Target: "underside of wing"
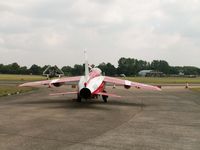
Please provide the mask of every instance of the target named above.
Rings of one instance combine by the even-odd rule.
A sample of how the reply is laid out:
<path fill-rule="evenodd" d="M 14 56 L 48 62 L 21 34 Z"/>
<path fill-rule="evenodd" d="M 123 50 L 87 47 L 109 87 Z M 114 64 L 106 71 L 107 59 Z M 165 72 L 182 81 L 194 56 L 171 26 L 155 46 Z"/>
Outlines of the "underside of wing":
<path fill-rule="evenodd" d="M 134 87 L 142 89 L 153 90 L 155 90 L 160 91 L 161 89 L 159 87 L 146 84 L 135 82 L 130 81 L 116 78 L 112 77 L 105 76 L 104 78 L 104 82 L 109 83 L 113 83 L 111 84 L 118 85 L 128 87 Z"/>
<path fill-rule="evenodd" d="M 76 76 L 74 77 L 66 77 L 50 80 L 38 81 L 34 82 L 30 82 L 19 85 L 21 87 L 34 87 L 46 85 L 51 86 L 51 85 L 58 86 L 59 86 L 66 83 L 73 82 L 78 82 L 80 80 L 81 76 Z"/>

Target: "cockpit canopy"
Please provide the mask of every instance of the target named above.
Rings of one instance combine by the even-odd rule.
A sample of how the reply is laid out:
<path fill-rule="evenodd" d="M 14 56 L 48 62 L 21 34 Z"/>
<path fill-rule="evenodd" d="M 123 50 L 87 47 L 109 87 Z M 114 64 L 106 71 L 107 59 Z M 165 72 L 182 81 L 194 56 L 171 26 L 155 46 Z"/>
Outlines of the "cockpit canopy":
<path fill-rule="evenodd" d="M 102 72 L 99 68 L 93 68 L 89 71 L 91 72 L 95 72 L 99 74 L 103 73 Z"/>
<path fill-rule="evenodd" d="M 89 74 L 91 78 L 93 78 L 101 75 L 102 71 L 98 68 L 93 68 L 91 69 Z"/>

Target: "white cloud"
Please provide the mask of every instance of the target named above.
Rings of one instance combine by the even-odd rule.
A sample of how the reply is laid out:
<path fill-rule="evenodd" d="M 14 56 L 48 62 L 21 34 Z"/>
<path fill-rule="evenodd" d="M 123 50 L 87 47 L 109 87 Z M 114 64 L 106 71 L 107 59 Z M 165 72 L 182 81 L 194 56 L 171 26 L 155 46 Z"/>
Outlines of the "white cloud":
<path fill-rule="evenodd" d="M 154 59 L 165 59 L 172 65 L 195 65 L 200 67 L 200 59 L 196 56 L 200 55 L 199 47 L 200 29 L 199 27 L 200 23 L 200 1 L 196 0 L 135 0 L 131 1 L 127 0 L 79 0 L 75 1 L 71 0 L 17 0 L 8 0 L 0 2 L 0 17 L 1 21 L 0 28 L 0 47 L 1 63 L 10 63 L 15 60 L 20 62 L 24 65 L 29 65 L 36 63 L 43 65 L 45 64 L 72 65 L 76 63 L 82 63 L 83 49 L 87 49 L 90 61 L 92 63 L 110 62 L 116 64 L 118 59 L 123 56 L 144 59 L 150 61 Z"/>

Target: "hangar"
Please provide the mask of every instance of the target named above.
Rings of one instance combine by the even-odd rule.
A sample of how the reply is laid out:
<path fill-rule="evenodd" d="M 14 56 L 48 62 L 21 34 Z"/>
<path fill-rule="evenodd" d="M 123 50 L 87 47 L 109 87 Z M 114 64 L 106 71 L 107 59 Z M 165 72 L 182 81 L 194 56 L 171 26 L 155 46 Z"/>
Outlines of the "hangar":
<path fill-rule="evenodd" d="M 148 77 L 160 77 L 164 76 L 163 72 L 156 71 L 152 70 L 141 70 L 138 74 L 139 76 Z"/>

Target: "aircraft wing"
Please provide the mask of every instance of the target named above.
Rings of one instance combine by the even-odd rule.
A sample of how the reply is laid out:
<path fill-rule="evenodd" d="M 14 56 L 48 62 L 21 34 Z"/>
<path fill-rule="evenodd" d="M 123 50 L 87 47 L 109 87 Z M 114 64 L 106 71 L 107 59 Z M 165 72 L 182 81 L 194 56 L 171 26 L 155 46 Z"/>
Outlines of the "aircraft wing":
<path fill-rule="evenodd" d="M 81 76 L 76 76 L 74 77 L 66 77 L 50 80 L 38 81 L 25 83 L 20 85 L 20 87 L 34 87 L 38 86 L 47 85 L 51 86 L 53 84 L 62 84 L 70 82 L 76 82 L 76 81 L 78 82 L 80 80 Z"/>
<path fill-rule="evenodd" d="M 140 83 L 136 82 L 134 82 L 127 80 L 120 79 L 112 77 L 105 76 L 104 78 L 104 82 L 116 84 L 115 85 L 127 86 L 134 87 L 142 89 L 150 90 L 154 90 L 161 91 L 161 89 L 159 87 L 145 84 Z"/>

